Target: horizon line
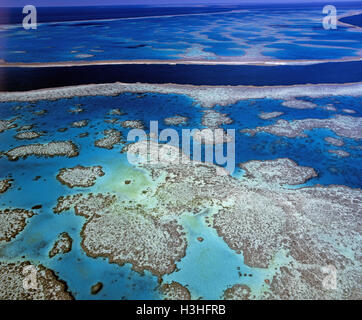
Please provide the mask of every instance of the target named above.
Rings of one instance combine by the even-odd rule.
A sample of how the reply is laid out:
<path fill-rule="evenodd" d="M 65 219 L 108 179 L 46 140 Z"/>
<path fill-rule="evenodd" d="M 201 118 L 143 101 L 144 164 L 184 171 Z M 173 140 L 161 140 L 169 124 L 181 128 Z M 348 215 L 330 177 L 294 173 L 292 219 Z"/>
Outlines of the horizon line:
<path fill-rule="evenodd" d="M 333 2 L 338 3 L 362 3 L 362 0 L 351 0 L 347 1 L 341 0 L 323 0 L 311 1 L 313 0 L 299 1 L 294 3 L 292 2 L 286 2 L 282 0 L 276 0 L 268 1 L 264 0 L 264 1 L 257 2 L 249 1 L 237 3 L 233 2 L 213 3 L 175 3 L 167 3 L 151 4 L 147 3 L 141 4 L 142 3 L 136 4 L 129 3 L 123 4 L 103 4 L 95 5 L 97 4 L 79 5 L 45 5 L 35 6 L 39 8 L 62 7 L 168 7 L 166 6 L 175 7 L 175 6 L 182 7 L 196 7 L 205 6 L 203 7 L 212 6 L 230 6 L 253 5 L 277 4 L 284 5 L 297 5 L 308 4 L 329 3 Z M 22 8 L 25 6 L 17 5 L 19 6 L 5 5 L 1 5 L 0 8 Z"/>

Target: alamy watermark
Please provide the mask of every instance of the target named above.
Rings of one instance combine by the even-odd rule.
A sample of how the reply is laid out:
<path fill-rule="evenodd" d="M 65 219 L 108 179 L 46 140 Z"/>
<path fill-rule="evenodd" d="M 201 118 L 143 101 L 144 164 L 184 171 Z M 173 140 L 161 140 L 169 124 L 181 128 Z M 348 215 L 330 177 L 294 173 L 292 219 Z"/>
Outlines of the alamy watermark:
<path fill-rule="evenodd" d="M 23 18 L 22 24 L 24 29 L 27 30 L 33 29 L 37 29 L 37 11 L 35 6 L 31 5 L 26 5 L 23 9 L 22 13 L 27 15 Z"/>
<path fill-rule="evenodd" d="M 35 266 L 31 265 L 28 265 L 23 268 L 22 272 L 24 276 L 23 281 L 23 289 L 27 291 L 32 289 L 34 290 L 38 289 L 37 276 L 37 270 Z"/>
<path fill-rule="evenodd" d="M 337 29 L 337 10 L 335 6 L 331 5 L 325 5 L 323 9 L 323 14 L 327 15 L 327 16 L 323 18 L 323 27 L 325 30 L 336 29 Z"/>
<path fill-rule="evenodd" d="M 217 173 L 221 175 L 227 173 L 232 174 L 235 169 L 235 129 L 227 129 L 225 132 L 224 129 L 181 129 L 181 136 L 177 130 L 168 128 L 159 132 L 158 121 L 151 121 L 149 135 L 143 129 L 133 129 L 129 131 L 127 138 L 127 142 L 146 142 L 146 150 L 144 150 L 145 143 L 141 146 L 136 144 L 127 149 L 127 158 L 130 164 L 138 164 L 145 161 L 149 163 L 167 162 L 175 164 L 189 163 L 191 155 L 193 161 L 202 161 L 219 165 L 224 168 Z M 191 144 L 192 146 L 192 154 L 191 152 Z"/>
<path fill-rule="evenodd" d="M 322 285 L 324 289 L 329 290 L 336 290 L 337 288 L 337 271 L 336 267 L 332 265 L 327 265 L 329 266 L 322 267 L 321 270 L 323 274 L 327 274 L 326 275 L 322 281 Z"/>

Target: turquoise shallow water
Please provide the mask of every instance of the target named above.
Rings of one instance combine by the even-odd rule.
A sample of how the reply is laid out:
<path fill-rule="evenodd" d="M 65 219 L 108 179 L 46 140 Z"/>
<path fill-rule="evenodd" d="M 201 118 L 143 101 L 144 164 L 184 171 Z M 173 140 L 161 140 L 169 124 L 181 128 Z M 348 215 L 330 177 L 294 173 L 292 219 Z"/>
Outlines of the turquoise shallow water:
<path fill-rule="evenodd" d="M 223 240 L 219 237 L 214 229 L 208 228 L 204 220 L 205 214 L 201 214 L 196 216 L 187 216 L 182 219 L 182 224 L 186 229 L 188 241 L 188 246 L 185 258 L 177 264 L 178 271 L 164 277 L 166 282 L 176 281 L 187 287 L 190 291 L 193 298 L 198 299 L 215 300 L 222 299 L 223 292 L 227 287 L 231 287 L 236 283 L 242 283 L 256 290 L 260 289 L 264 285 L 264 280 L 269 278 L 268 271 L 264 269 L 251 268 L 244 264 L 243 256 L 232 251 Z M 199 237 L 203 238 L 201 243 L 197 238 Z"/>
<path fill-rule="evenodd" d="M 79 147 L 80 155 L 73 158 L 39 158 L 31 157 L 14 162 L 0 157 L 0 180 L 10 176 L 15 180 L 12 188 L 0 196 L 0 208 L 16 207 L 29 209 L 35 205 L 42 204 L 42 209 L 36 211 L 37 215 L 29 220 L 27 227 L 10 243 L 0 248 L 0 261 L 28 260 L 45 265 L 67 282 L 70 291 L 79 299 L 159 299 L 157 278 L 148 272 L 142 275 L 132 271 L 130 265 L 119 266 L 101 258 L 88 258 L 80 246 L 80 231 L 86 219 L 74 215 L 72 209 L 57 216 L 52 211 L 59 196 L 70 194 L 106 191 L 117 192 L 117 184 L 113 181 L 118 179 L 120 184 L 134 173 L 121 152 L 122 145 L 116 146 L 111 151 L 94 147 L 94 141 L 102 136 L 103 130 L 113 128 L 120 130 L 126 136 L 128 131 L 117 124 L 108 124 L 103 121 L 110 109 L 119 108 L 127 114 L 114 117 L 123 120 L 142 120 L 148 128 L 150 120 L 158 120 L 160 129 L 167 128 L 162 119 L 178 114 L 190 118 L 186 127 L 176 126 L 172 127 L 180 132 L 184 128 L 201 128 L 202 108 L 187 96 L 154 94 L 122 94 L 115 97 L 87 97 L 28 103 L 0 103 L 0 119 L 4 120 L 19 116 L 18 125 L 35 124 L 34 130 L 46 131 L 45 135 L 31 142 L 19 141 L 14 138 L 16 128 L 1 133 L 0 150 L 4 151 L 19 145 L 56 140 L 73 140 Z M 284 157 L 291 158 L 301 165 L 314 167 L 320 175 L 307 184 L 341 184 L 360 189 L 362 185 L 360 164 L 361 160 L 361 143 L 350 139 L 344 139 L 346 144 L 340 148 L 351 153 L 349 158 L 340 158 L 328 153 L 328 149 L 335 149 L 325 143 L 323 139 L 328 136 L 337 136 L 327 129 L 318 129 L 308 132 L 309 137 L 292 139 L 261 133 L 253 137 L 240 133 L 239 129 L 271 124 L 279 119 L 263 120 L 258 117 L 259 112 L 281 111 L 286 113 L 279 118 L 290 120 L 312 118 L 328 118 L 338 114 L 343 114 L 342 109 L 348 108 L 357 111 L 350 116 L 361 117 L 361 98 L 343 97 L 312 99 L 304 98 L 320 106 L 332 103 L 337 109 L 336 113 L 319 108 L 300 110 L 283 107 L 280 100 L 263 99 L 242 101 L 230 106 L 216 106 L 214 110 L 225 113 L 235 121 L 223 128 L 236 128 L 236 164 L 257 159 L 266 160 Z M 194 299 L 219 299 L 225 289 L 236 283 L 246 284 L 258 291 L 269 275 L 267 270 L 251 268 L 243 264 L 243 256 L 230 250 L 224 241 L 216 235 L 216 231 L 205 224 L 205 215 L 213 213 L 211 207 L 209 212 L 194 216 L 187 214 L 180 220 L 187 233 L 188 245 L 186 255 L 177 265 L 178 271 L 164 277 L 164 282 L 176 281 L 188 287 Z M 61 168 L 79 165 L 87 166 L 101 165 L 106 173 L 92 188 L 69 188 L 59 183 L 55 178 Z M 48 254 L 58 234 L 65 231 L 74 239 L 72 252 L 49 259 Z M 96 296 L 90 295 L 90 287 L 98 281 L 104 282 L 104 289 Z M 69 128 L 72 121 L 89 119 L 89 125 L 84 128 Z M 84 112 L 74 115 L 66 110 L 82 104 Z M 47 110 L 45 115 L 35 116 L 32 111 Z M 89 137 L 77 138 L 81 132 L 89 132 Z M 68 131 L 61 133 L 56 130 L 67 126 Z M 20 105 L 24 107 L 16 112 L 13 108 Z M 243 172 L 236 170 L 233 175 L 238 176 Z M 40 180 L 34 181 L 35 176 L 41 176 Z M 203 237 L 203 242 L 198 241 L 196 237 Z M 129 194 L 120 196 L 133 197 Z"/>

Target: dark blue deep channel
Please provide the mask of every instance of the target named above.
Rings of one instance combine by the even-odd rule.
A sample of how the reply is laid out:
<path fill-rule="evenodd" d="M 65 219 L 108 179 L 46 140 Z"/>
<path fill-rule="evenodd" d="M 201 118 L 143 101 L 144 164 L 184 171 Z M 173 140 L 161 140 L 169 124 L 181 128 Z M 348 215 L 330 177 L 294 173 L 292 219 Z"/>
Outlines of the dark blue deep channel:
<path fill-rule="evenodd" d="M 358 14 L 358 15 L 351 16 L 343 18 L 340 19 L 341 22 L 356 26 L 361 27 L 362 27 L 362 14 Z"/>
<path fill-rule="evenodd" d="M 130 64 L 120 65 L 98 65 L 63 67 L 32 67 L 28 68 L 16 67 L 6 67 L 0 68 L 0 91 L 24 91 L 45 88 L 76 85 L 120 82 L 133 83 L 155 83 L 159 84 L 166 83 L 201 85 L 242 85 L 267 86 L 330 83 L 338 84 L 362 81 L 362 61 L 355 62 L 338 62 L 299 66 L 250 66 L 244 65 L 240 66 L 230 65 L 165 65 L 159 64 L 145 65 Z"/>

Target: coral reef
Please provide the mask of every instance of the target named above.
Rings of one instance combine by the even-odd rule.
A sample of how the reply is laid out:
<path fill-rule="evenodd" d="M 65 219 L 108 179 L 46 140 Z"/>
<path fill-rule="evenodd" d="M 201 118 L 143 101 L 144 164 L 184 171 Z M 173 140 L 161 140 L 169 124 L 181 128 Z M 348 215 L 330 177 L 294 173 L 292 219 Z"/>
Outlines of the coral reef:
<path fill-rule="evenodd" d="M 103 176 L 104 174 L 101 166 L 86 167 L 78 166 L 71 168 L 62 168 L 56 178 L 61 183 L 66 185 L 71 188 L 76 187 L 89 187 L 94 185 L 97 178 Z"/>
<path fill-rule="evenodd" d="M 0 120 L 0 133 L 5 132 L 3 131 L 7 130 L 17 127 L 17 124 L 15 123 L 14 122 L 18 119 L 16 118 L 9 120 Z"/>
<path fill-rule="evenodd" d="M 110 262 L 121 264 L 131 263 L 134 270 L 141 272 L 148 270 L 159 277 L 174 271 L 176 262 L 184 256 L 187 244 L 181 227 L 175 220 L 158 218 L 149 213 L 141 205 L 126 205 L 117 199 L 117 195 L 90 195 L 78 195 L 58 198 L 58 203 L 54 210 L 55 214 L 74 207 L 76 215 L 84 216 L 87 220 L 82 229 L 81 233 L 83 250 L 91 257 L 108 257 Z"/>
<path fill-rule="evenodd" d="M 23 132 L 18 132 L 15 136 L 16 139 L 21 140 L 28 140 L 35 139 L 41 136 L 42 136 L 43 133 L 32 131 L 25 131 Z"/>
<path fill-rule="evenodd" d="M 259 114 L 259 118 L 264 119 L 262 120 L 267 120 L 275 118 L 280 116 L 284 114 L 283 112 L 263 112 Z"/>
<path fill-rule="evenodd" d="M 70 252 L 72 248 L 72 243 L 73 241 L 69 234 L 65 232 L 64 232 L 59 235 L 52 248 L 49 252 L 49 257 L 52 258 L 58 254 L 64 254 Z"/>
<path fill-rule="evenodd" d="M 230 124 L 233 123 L 233 120 L 225 114 L 218 112 L 214 110 L 203 110 L 202 125 L 211 129 L 215 129 L 222 125 L 226 124 Z"/>
<path fill-rule="evenodd" d="M 330 152 L 328 153 L 334 154 L 340 157 L 349 157 L 350 155 L 350 153 L 343 150 L 338 149 L 338 150 L 331 149 L 327 151 Z"/>
<path fill-rule="evenodd" d="M 16 161 L 20 158 L 25 158 L 32 155 L 36 156 L 51 157 L 57 156 L 74 157 L 78 155 L 78 148 L 73 142 L 69 141 L 59 141 L 55 142 L 51 142 L 46 144 L 33 144 L 16 147 L 10 150 L 5 153 L 9 160 Z"/>
<path fill-rule="evenodd" d="M 174 281 L 169 284 L 163 284 L 160 288 L 160 292 L 164 295 L 164 299 L 167 300 L 191 300 L 191 295 L 188 289 L 177 282 Z"/>
<path fill-rule="evenodd" d="M 9 300 L 72 300 L 73 298 L 71 294 L 67 291 L 67 287 L 65 283 L 57 278 L 52 270 L 48 269 L 41 265 L 34 266 L 29 262 L 24 262 L 8 263 L 0 262 L 0 299 Z M 26 289 L 26 285 L 24 285 L 26 275 L 30 276 L 34 269 L 35 274 L 34 285 L 36 285 L 33 289 L 29 283 L 29 289 Z"/>
<path fill-rule="evenodd" d="M 118 108 L 114 108 L 116 109 L 111 109 L 109 113 L 107 114 L 111 115 L 114 115 L 121 116 L 125 114 L 123 111 Z"/>
<path fill-rule="evenodd" d="M 339 136 L 355 139 L 362 139 L 362 118 L 356 117 L 337 115 L 336 117 L 325 119 L 312 119 L 294 120 L 289 122 L 285 120 L 279 120 L 274 124 L 263 127 L 257 127 L 254 129 L 245 129 L 240 131 L 254 135 L 259 132 L 265 132 L 280 136 L 285 136 L 289 138 L 302 137 L 307 137 L 306 130 L 310 130 L 318 128 L 324 128 L 329 129 Z"/>
<path fill-rule="evenodd" d="M 72 122 L 71 126 L 74 128 L 82 128 L 87 126 L 88 124 L 88 120 L 82 120 L 78 121 Z"/>
<path fill-rule="evenodd" d="M 97 140 L 95 142 L 95 146 L 101 148 L 110 149 L 108 150 L 113 149 L 114 145 L 119 144 L 122 140 L 122 135 L 119 131 L 112 129 L 109 130 L 105 130 L 104 133 L 105 137 Z"/>
<path fill-rule="evenodd" d="M 18 209 L 8 208 L 0 211 L 0 242 L 3 241 L 9 242 L 13 238 L 17 236 L 26 226 L 28 219 L 32 217 L 35 213 L 24 209 Z"/>
<path fill-rule="evenodd" d="M 26 101 L 49 100 L 79 96 L 95 96 L 99 95 L 112 96 L 127 92 L 132 93 L 148 93 L 175 94 L 186 95 L 198 102 L 204 107 L 210 108 L 216 105 L 225 106 L 233 104 L 241 100 L 269 98 L 274 99 L 282 99 L 286 101 L 300 97 L 305 97 L 308 91 L 308 98 L 317 98 L 339 96 L 347 95 L 355 97 L 362 96 L 362 84 L 358 83 L 339 85 L 322 84 L 312 85 L 279 86 L 261 87 L 239 86 L 200 86 L 169 84 L 146 84 L 136 83 L 132 84 L 118 83 L 110 84 L 98 84 L 84 85 L 61 88 L 37 90 L 26 92 L 9 92 L 3 93 L 0 97 L 0 102 L 11 101 Z"/>
<path fill-rule="evenodd" d="M 278 160 L 262 161 L 250 161 L 246 163 L 241 164 L 240 167 L 245 170 L 247 175 L 248 179 L 255 179 L 256 181 L 263 182 L 270 184 L 277 184 L 282 185 L 286 184 L 291 185 L 295 185 L 302 184 L 314 177 L 317 177 L 317 174 L 313 168 L 304 167 L 298 166 L 298 164 L 293 161 L 289 159 L 276 159 Z"/>
<path fill-rule="evenodd" d="M 138 120 L 126 120 L 121 122 L 121 126 L 124 128 L 131 128 L 140 129 L 144 129 L 144 125 L 142 121 Z"/>
<path fill-rule="evenodd" d="M 12 183 L 10 183 L 14 180 L 10 179 L 3 179 L 5 180 L 0 180 L 0 194 L 3 193 L 4 193 L 11 187 Z"/>
<path fill-rule="evenodd" d="M 297 109 L 313 109 L 317 107 L 317 105 L 313 103 L 306 101 L 298 99 L 291 99 L 283 102 L 282 105 L 285 107 Z"/>
<path fill-rule="evenodd" d="M 101 282 L 99 282 L 97 283 L 91 287 L 91 294 L 94 295 L 98 294 L 103 288 L 103 283 Z"/>
<path fill-rule="evenodd" d="M 330 137 L 326 137 L 324 140 L 328 143 L 334 146 L 336 146 L 340 147 L 344 145 L 344 143 L 343 139 Z"/>
<path fill-rule="evenodd" d="M 164 123 L 167 125 L 172 126 L 182 125 L 186 125 L 188 121 L 188 118 L 183 116 L 177 115 L 176 116 L 167 118 L 164 119 Z"/>
<path fill-rule="evenodd" d="M 251 289 L 247 285 L 241 284 L 236 284 L 232 286 L 232 287 L 225 290 L 223 298 L 226 300 L 250 300 L 251 293 Z"/>

